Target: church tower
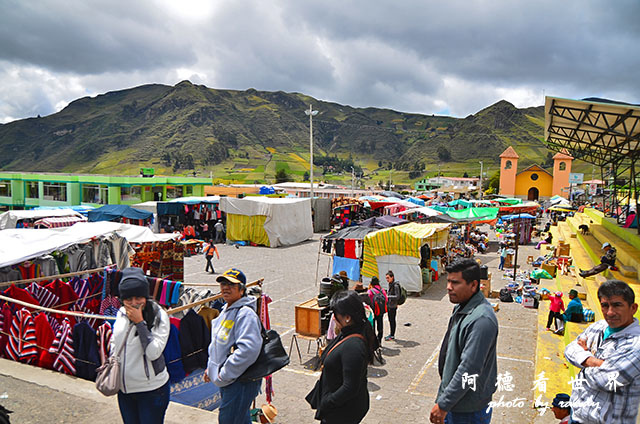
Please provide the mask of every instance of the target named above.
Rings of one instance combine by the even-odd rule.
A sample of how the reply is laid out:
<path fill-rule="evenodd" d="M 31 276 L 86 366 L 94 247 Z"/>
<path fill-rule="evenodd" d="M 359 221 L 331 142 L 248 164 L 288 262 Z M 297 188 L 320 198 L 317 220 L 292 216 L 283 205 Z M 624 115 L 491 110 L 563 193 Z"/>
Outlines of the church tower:
<path fill-rule="evenodd" d="M 558 195 L 567 199 L 569 195 L 569 177 L 570 177 L 572 161 L 574 158 L 569 155 L 566 149 L 563 149 L 553 157 L 554 162 L 553 173 L 553 183 L 552 196 Z"/>
<path fill-rule="evenodd" d="M 515 191 L 517 167 L 519 157 L 513 148 L 510 146 L 499 156 L 501 160 L 500 169 L 500 179 L 499 194 L 502 195 L 511 196 L 515 195 Z"/>

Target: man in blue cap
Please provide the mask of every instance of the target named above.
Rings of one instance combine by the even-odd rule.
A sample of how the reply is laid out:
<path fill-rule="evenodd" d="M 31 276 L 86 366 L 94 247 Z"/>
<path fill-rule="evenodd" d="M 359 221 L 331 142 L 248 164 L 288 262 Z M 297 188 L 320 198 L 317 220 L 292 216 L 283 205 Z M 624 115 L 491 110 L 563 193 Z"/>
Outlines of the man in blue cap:
<path fill-rule="evenodd" d="M 571 408 L 570 407 L 570 396 L 565 393 L 558 393 L 553 400 L 551 409 L 554 414 L 555 418 L 561 420 L 559 424 L 568 424 L 570 421 Z"/>

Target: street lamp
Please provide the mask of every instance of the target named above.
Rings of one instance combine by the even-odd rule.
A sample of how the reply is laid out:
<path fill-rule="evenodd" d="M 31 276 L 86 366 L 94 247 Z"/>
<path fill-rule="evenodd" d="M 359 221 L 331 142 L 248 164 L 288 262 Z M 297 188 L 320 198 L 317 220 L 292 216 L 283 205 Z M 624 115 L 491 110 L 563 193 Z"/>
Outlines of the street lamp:
<path fill-rule="evenodd" d="M 317 115 L 318 111 L 312 109 L 312 105 L 310 105 L 308 110 L 305 110 L 305 114 L 309 115 L 310 123 L 310 130 L 309 134 L 310 142 L 310 199 L 314 197 L 313 192 L 313 134 L 313 127 L 312 120 L 313 116 Z"/>

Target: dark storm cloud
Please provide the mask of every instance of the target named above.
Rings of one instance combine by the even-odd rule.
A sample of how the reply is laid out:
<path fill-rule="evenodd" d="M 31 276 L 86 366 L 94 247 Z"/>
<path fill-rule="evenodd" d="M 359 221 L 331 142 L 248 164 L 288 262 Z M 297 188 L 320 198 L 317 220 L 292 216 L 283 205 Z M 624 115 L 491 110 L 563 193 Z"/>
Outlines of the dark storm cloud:
<path fill-rule="evenodd" d="M 576 98 L 595 96 L 640 103 L 640 84 L 636 76 L 640 63 L 640 25 L 640 1 L 622 0 L 613 3 L 602 0 L 536 1 L 477 0 L 374 2 L 367 0 L 311 2 L 293 0 L 255 1 L 191 0 L 99 1 L 22 1 L 0 0 L 0 79 L 0 123 L 35 111 L 47 113 L 78 97 L 154 82 L 172 84 L 187 78 L 214 88 L 277 90 L 304 93 L 320 99 L 361 107 L 372 106 L 427 114 L 445 111 L 464 117 L 504 98 L 520 107 L 543 104 L 542 94 Z"/>
<path fill-rule="evenodd" d="M 118 0 L 97 2 L 76 0 L 66 1 L 47 0 L 43 1 L 4 1 L 0 15 L 0 59 L 39 66 L 56 71 L 83 74 L 93 74 L 114 71 L 138 70 L 194 63 L 195 57 L 188 40 L 175 31 L 169 16 L 143 2 Z"/>

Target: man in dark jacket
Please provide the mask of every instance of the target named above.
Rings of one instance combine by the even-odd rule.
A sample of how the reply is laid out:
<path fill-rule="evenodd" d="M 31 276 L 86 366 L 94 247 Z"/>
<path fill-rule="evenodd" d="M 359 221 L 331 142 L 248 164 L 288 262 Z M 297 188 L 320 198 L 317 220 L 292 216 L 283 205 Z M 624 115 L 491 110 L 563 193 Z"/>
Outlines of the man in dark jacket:
<path fill-rule="evenodd" d="M 580 276 L 584 278 L 595 275 L 604 271 L 609 268 L 615 268 L 616 254 L 616 250 L 609 242 L 605 242 L 602 246 L 602 250 L 606 253 L 601 257 L 601 263 L 588 270 L 580 270 Z"/>
<path fill-rule="evenodd" d="M 398 304 L 400 297 L 401 293 L 401 289 L 399 283 L 395 281 L 393 271 L 389 270 L 386 274 L 386 280 L 389 284 L 388 293 L 388 302 L 387 309 L 388 318 L 390 326 L 390 334 L 384 338 L 387 341 L 395 340 L 396 323 L 396 319 Z"/>
<path fill-rule="evenodd" d="M 493 309 L 479 289 L 480 268 L 475 260 L 467 258 L 456 261 L 448 267 L 447 288 L 450 302 L 456 304 L 441 347 L 439 358 L 439 372 L 442 380 L 438 392 L 436 403 L 431 412 L 429 420 L 433 423 L 446 423 L 454 424 L 459 422 L 490 423 L 492 411 L 487 407 L 496 389 L 497 368 L 496 344 L 498 332 L 498 323 Z"/>

